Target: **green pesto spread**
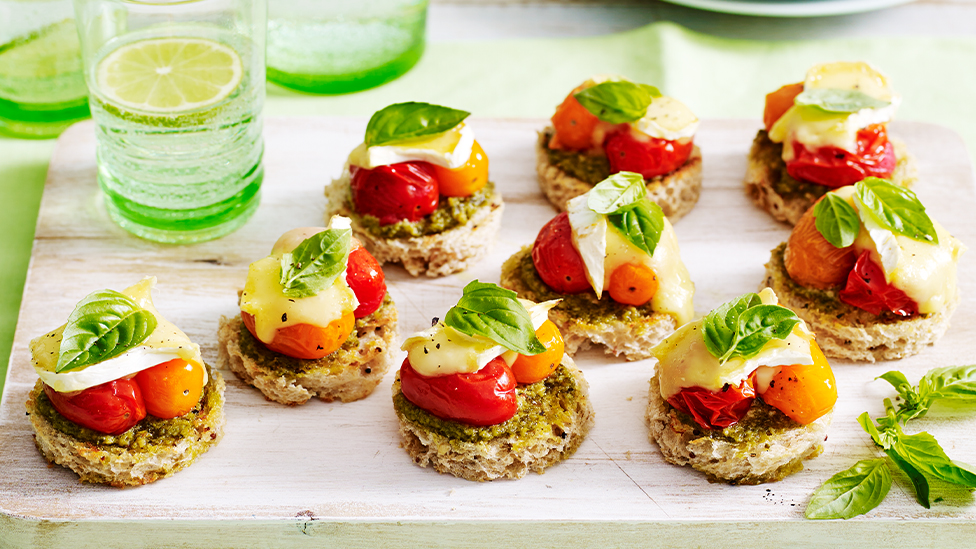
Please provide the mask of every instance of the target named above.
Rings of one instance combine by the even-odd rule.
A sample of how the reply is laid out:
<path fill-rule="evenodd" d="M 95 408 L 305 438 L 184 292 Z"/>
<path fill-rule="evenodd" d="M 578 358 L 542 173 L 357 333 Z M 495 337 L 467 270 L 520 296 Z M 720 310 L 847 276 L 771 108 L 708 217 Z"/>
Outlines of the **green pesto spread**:
<path fill-rule="evenodd" d="M 415 222 L 404 220 L 388 225 L 380 225 L 376 216 L 353 214 L 364 228 L 372 234 L 387 239 L 415 237 L 441 233 L 467 223 L 481 207 L 490 202 L 495 193 L 495 185 L 489 181 L 485 186 L 468 196 L 462 197 L 439 197 L 438 205 L 434 212 Z"/>
<path fill-rule="evenodd" d="M 452 442 L 485 442 L 501 437 L 512 435 L 525 442 L 552 434 L 554 426 L 566 427 L 570 424 L 580 396 L 580 392 L 575 380 L 566 367 L 561 364 L 552 374 L 543 380 L 529 385 L 516 387 L 518 410 L 511 419 L 496 425 L 479 427 L 439 418 L 410 402 L 401 392 L 399 376 L 395 381 L 393 402 L 398 416 L 424 429 L 442 435 Z"/>
<path fill-rule="evenodd" d="M 582 152 L 556 149 L 549 149 L 548 144 L 552 136 L 551 129 L 543 135 L 544 145 L 550 164 L 557 167 L 568 174 L 591 185 L 595 185 L 610 176 L 610 168 L 609 161 L 605 154 L 586 154 Z"/>
<path fill-rule="evenodd" d="M 161 419 L 150 415 L 122 434 L 116 435 L 108 435 L 79 425 L 61 415 L 53 406 L 40 384 L 33 390 L 36 412 L 49 421 L 55 429 L 78 440 L 91 443 L 101 447 L 112 447 L 123 448 L 133 451 L 155 452 L 157 448 L 175 446 L 188 437 L 197 435 L 210 421 L 209 416 L 222 408 L 223 398 L 217 389 L 217 379 L 212 369 L 208 371 L 208 382 L 204 387 L 200 403 L 185 415 L 170 419 Z"/>

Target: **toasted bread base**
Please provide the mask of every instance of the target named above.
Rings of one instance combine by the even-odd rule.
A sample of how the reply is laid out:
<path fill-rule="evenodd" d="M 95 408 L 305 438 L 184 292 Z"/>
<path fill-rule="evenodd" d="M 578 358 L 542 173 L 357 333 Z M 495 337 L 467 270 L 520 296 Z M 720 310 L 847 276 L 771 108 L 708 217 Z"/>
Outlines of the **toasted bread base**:
<path fill-rule="evenodd" d="M 549 318 L 559 329 L 563 336 L 566 353 L 572 356 L 577 352 L 595 345 L 602 346 L 607 355 L 621 356 L 630 361 L 642 360 L 651 357 L 650 349 L 671 334 L 678 326 L 672 315 L 657 312 L 645 314 L 638 310 L 639 318 L 626 320 L 618 318 L 597 322 L 575 316 L 571 312 L 557 305 L 549 311 Z M 500 285 L 516 292 L 520 298 L 536 301 L 545 301 L 545 297 L 539 295 L 523 282 L 519 272 L 524 258 L 531 253 L 531 246 L 526 246 L 503 263 L 500 281 Z"/>
<path fill-rule="evenodd" d="M 656 177 L 647 181 L 647 197 L 661 207 L 664 213 L 672 223 L 676 222 L 693 208 L 700 196 L 702 180 L 702 158 L 700 150 L 696 145 L 688 160 L 682 167 L 667 175 Z M 539 138 L 536 145 L 538 178 L 541 189 L 549 201 L 560 212 L 565 211 L 568 201 L 589 191 L 594 186 L 575 177 L 551 164 L 547 152 L 547 138 L 551 130 L 539 132 Z"/>
<path fill-rule="evenodd" d="M 373 392 L 389 368 L 395 351 L 397 312 L 392 300 L 388 300 L 372 315 L 356 320 L 355 335 L 358 339 L 357 347 L 348 352 L 341 349 L 319 360 L 299 361 L 310 367 L 302 373 L 283 373 L 267 368 L 261 356 L 251 356 L 242 351 L 240 343 L 242 323 L 239 315 L 232 318 L 221 317 L 218 335 L 218 366 L 232 370 L 242 381 L 260 390 L 268 400 L 294 406 L 304 404 L 313 397 L 329 402 L 336 400 L 350 402 L 364 398 Z"/>
<path fill-rule="evenodd" d="M 731 484 L 756 484 L 777 481 L 803 469 L 803 460 L 820 455 L 832 416 L 832 411 L 808 425 L 801 425 L 769 436 L 760 443 L 737 442 L 730 439 L 705 436 L 701 427 L 692 420 L 684 418 L 661 397 L 658 374 L 651 378 L 645 417 L 648 425 L 650 441 L 658 445 L 666 462 L 681 466 L 688 465 L 706 474 L 710 482 L 727 482 Z M 752 405 L 743 422 L 776 414 L 782 416 L 781 412 L 758 401 Z"/>
<path fill-rule="evenodd" d="M 358 217 L 349 207 L 349 179 L 345 177 L 334 181 L 324 189 L 327 200 L 325 219 L 327 223 L 331 216 L 336 214 L 348 217 L 352 220 L 353 234 L 380 263 L 399 263 L 413 276 L 441 277 L 465 270 L 477 262 L 490 252 L 500 227 L 504 206 L 501 194 L 496 190 L 489 201 L 476 211 L 465 224 L 439 233 L 424 236 L 389 239 L 374 235 L 361 224 Z"/>
<path fill-rule="evenodd" d="M 74 471 L 82 482 L 108 484 L 118 488 L 148 484 L 169 476 L 188 466 L 200 455 L 222 440 L 225 417 L 223 409 L 225 384 L 219 372 L 208 366 L 208 373 L 219 396 L 216 406 L 205 410 L 194 424 L 194 431 L 172 446 L 156 445 L 152 450 L 123 448 L 119 446 L 99 445 L 82 441 L 58 430 L 36 408 L 36 398 L 43 389 L 43 384 L 39 379 L 26 404 L 26 408 L 35 432 L 35 443 L 46 460 Z"/>
<path fill-rule="evenodd" d="M 776 184 L 780 179 L 785 168 L 785 163 L 782 159 L 782 145 L 771 142 L 765 131 L 761 130 L 754 141 L 748 157 L 748 164 L 745 180 L 746 193 L 761 208 L 767 211 L 775 220 L 795 225 L 803 214 L 822 196 L 832 188 L 809 183 L 803 184 L 806 189 L 786 196 L 776 191 Z M 897 160 L 896 167 L 891 177 L 892 183 L 909 189 L 917 179 L 917 167 L 914 157 L 909 154 L 904 143 L 897 139 L 891 138 Z"/>
<path fill-rule="evenodd" d="M 878 316 L 842 302 L 834 296 L 827 307 L 823 300 L 803 295 L 803 288 L 790 278 L 783 260 L 786 242 L 772 251 L 770 260 L 766 265 L 766 276 L 760 288 L 771 287 L 779 298 L 780 304 L 793 310 L 816 335 L 818 344 L 826 356 L 859 361 L 894 360 L 917 354 L 943 336 L 950 324 L 950 318 L 959 302 L 958 292 L 953 301 L 942 312 L 905 318 L 890 314 Z"/>
<path fill-rule="evenodd" d="M 473 481 L 488 481 L 502 478 L 519 479 L 531 471 L 540 474 L 547 468 L 570 456 L 577 450 L 594 423 L 594 411 L 588 397 L 588 385 L 581 372 L 564 357 L 563 366 L 570 372 L 579 393 L 570 406 L 566 402 L 558 403 L 566 410 L 561 422 L 553 425 L 544 434 L 525 440 L 514 434 L 499 436 L 488 441 L 470 442 L 453 439 L 424 428 L 397 413 L 403 442 L 402 446 L 414 462 L 422 467 L 432 467 L 438 472 Z M 399 372 L 392 389 L 394 397 L 400 393 Z"/>

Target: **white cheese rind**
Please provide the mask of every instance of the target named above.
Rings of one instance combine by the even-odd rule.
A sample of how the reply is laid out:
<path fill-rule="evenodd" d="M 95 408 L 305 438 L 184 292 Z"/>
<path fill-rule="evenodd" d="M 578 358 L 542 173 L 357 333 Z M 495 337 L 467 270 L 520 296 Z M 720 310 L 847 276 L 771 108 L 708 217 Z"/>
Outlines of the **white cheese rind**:
<path fill-rule="evenodd" d="M 449 169 L 456 169 L 465 165 L 471 156 L 475 139 L 473 130 L 462 122 L 450 130 L 431 136 L 427 136 L 386 145 L 366 147 L 365 143 L 359 145 L 350 155 L 348 160 L 349 164 L 367 169 L 404 162 L 423 161 Z"/>
<path fill-rule="evenodd" d="M 607 255 L 607 242 L 608 224 L 606 216 L 597 213 L 590 209 L 587 203 L 588 193 L 570 200 L 567 206 L 568 219 L 572 230 L 572 240 L 583 261 L 587 279 L 598 298 L 602 296 L 602 292 L 605 284 L 605 262 Z"/>

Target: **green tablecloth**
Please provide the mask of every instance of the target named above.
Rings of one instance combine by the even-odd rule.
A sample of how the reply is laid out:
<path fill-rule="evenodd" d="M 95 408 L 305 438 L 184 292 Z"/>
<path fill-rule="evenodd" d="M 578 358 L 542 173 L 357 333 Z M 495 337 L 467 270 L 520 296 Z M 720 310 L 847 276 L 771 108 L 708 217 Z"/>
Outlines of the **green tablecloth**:
<path fill-rule="evenodd" d="M 972 99 L 976 84 L 976 40 L 969 38 L 912 37 L 789 42 L 762 42 L 721 39 L 694 33 L 669 23 L 656 23 L 631 32 L 593 38 L 512 40 L 431 45 L 420 63 L 409 74 L 390 84 L 363 93 L 334 97 L 302 95 L 269 85 L 266 115 L 367 115 L 390 103 L 411 100 L 434 102 L 472 111 L 477 116 L 502 117 L 547 117 L 571 89 L 593 74 L 618 74 L 655 85 L 690 106 L 702 118 L 727 117 L 761 117 L 765 94 L 784 84 L 801 80 L 809 64 L 834 60 L 866 60 L 885 70 L 904 99 L 898 119 L 924 121 L 948 126 L 962 134 L 971 152 L 976 151 L 976 110 Z M 34 226 L 53 141 L 34 142 L 0 138 L 0 259 L 0 380 L 4 377 L 31 248 Z"/>

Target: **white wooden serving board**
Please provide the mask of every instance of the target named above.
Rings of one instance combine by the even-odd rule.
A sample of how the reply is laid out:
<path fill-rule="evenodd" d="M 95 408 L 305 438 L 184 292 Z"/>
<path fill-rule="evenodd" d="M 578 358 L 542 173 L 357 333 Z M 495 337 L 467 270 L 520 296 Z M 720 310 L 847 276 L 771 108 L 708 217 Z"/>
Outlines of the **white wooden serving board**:
<path fill-rule="evenodd" d="M 81 298 L 96 288 L 123 288 L 147 275 L 157 275 L 156 307 L 203 347 L 204 357 L 213 364 L 218 317 L 235 314 L 236 296 L 250 262 L 264 256 L 282 231 L 322 223 L 323 185 L 340 171 L 348 151 L 361 141 L 366 119 L 273 118 L 266 120 L 266 176 L 260 210 L 243 229 L 218 241 L 183 247 L 157 245 L 129 236 L 106 219 L 95 181 L 93 124 L 75 125 L 60 138 L 51 163 L 0 412 L 0 547 L 33 545 L 87 547 L 126 545 L 231 546 L 335 545 L 342 546 L 513 544 L 527 546 L 666 544 L 670 546 L 805 545 L 858 540 L 862 546 L 967 546 L 976 538 L 976 506 L 970 491 L 934 482 L 932 510 L 920 508 L 901 474 L 884 503 L 869 515 L 851 521 L 805 522 L 802 514 L 812 491 L 831 475 L 878 453 L 854 419 L 863 411 L 882 414 L 882 400 L 894 391 L 876 375 L 898 368 L 914 381 L 931 368 L 976 361 L 976 252 L 960 261 L 961 305 L 945 338 L 919 355 L 896 363 L 858 364 L 833 361 L 840 396 L 824 454 L 784 481 L 762 486 L 710 485 L 700 473 L 665 463 L 649 439 L 642 419 L 653 361 L 626 363 L 590 351 L 576 357 L 589 382 L 597 417 L 595 427 L 574 457 L 546 471 L 517 481 L 474 483 L 415 466 L 401 448 L 389 391 L 397 363 L 372 397 L 350 404 L 314 402 L 293 409 L 267 401 L 228 372 L 225 439 L 186 470 L 149 486 L 125 489 L 80 484 L 72 471 L 47 465 L 35 447 L 23 404 L 37 377 L 29 365 L 28 341 L 61 323 Z M 739 294 L 757 290 L 769 252 L 790 232 L 752 205 L 741 190 L 746 158 L 758 121 L 714 120 L 704 122 L 696 139 L 704 154 L 704 190 L 697 208 L 675 225 L 683 256 L 697 287 L 695 307 L 700 314 Z M 413 279 L 395 265 L 386 268 L 388 285 L 399 309 L 401 338 L 444 314 L 472 278 L 497 282 L 502 261 L 530 241 L 554 213 L 541 196 L 535 180 L 533 143 L 543 120 L 474 120 L 472 124 L 491 160 L 491 175 L 506 199 L 505 221 L 493 254 L 468 272 L 440 279 Z M 951 131 L 927 124 L 900 122 L 891 128 L 917 157 L 922 177 L 916 189 L 931 214 L 962 241 L 976 247 L 976 186 L 963 142 Z M 914 426 L 934 434 L 953 459 L 976 462 L 976 413 L 940 407 Z"/>

